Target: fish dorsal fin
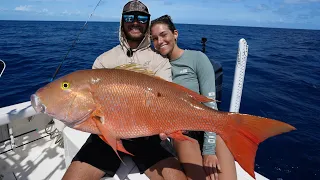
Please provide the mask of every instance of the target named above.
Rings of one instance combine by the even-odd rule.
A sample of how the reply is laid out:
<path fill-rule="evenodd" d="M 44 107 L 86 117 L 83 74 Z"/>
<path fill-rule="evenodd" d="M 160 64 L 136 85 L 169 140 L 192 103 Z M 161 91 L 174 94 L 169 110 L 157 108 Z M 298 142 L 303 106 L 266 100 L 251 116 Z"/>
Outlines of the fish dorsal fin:
<path fill-rule="evenodd" d="M 178 84 L 172 83 L 170 83 L 172 86 L 186 93 L 190 96 L 195 100 L 203 103 L 212 102 L 220 102 L 214 99 L 209 98 L 205 96 L 201 95 L 196 92 L 189 89 Z"/>
<path fill-rule="evenodd" d="M 157 78 L 161 80 L 165 80 L 166 82 L 166 80 L 160 77 L 156 76 L 154 72 L 139 64 L 135 63 L 129 63 L 131 64 L 126 64 L 120 65 L 115 67 L 114 69 L 119 69 L 128 70 L 144 74 L 151 76 L 155 78 Z"/>
<path fill-rule="evenodd" d="M 149 70 L 145 67 L 144 67 L 141 65 L 135 63 L 131 63 L 129 64 L 125 64 L 118 66 L 117 66 L 113 69 L 119 69 L 128 70 L 140 73 L 146 74 L 152 76 L 156 75 L 155 74 L 154 72 Z"/>

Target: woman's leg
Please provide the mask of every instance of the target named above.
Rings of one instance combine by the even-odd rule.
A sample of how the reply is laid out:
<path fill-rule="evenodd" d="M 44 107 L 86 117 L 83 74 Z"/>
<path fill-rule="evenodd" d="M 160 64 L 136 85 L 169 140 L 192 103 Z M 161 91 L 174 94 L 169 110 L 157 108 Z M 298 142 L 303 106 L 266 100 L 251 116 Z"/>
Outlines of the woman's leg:
<path fill-rule="evenodd" d="M 218 134 L 216 137 L 216 151 L 217 157 L 219 161 L 221 169 L 221 173 L 218 174 L 218 179 L 221 180 L 236 180 L 237 178 L 235 163 L 233 155 L 231 153 L 221 137 Z"/>
<path fill-rule="evenodd" d="M 169 158 L 168 158 L 161 161 L 149 168 L 145 171 L 145 174 L 149 179 L 154 180 L 186 180 L 186 177 L 184 173 L 181 168 L 179 161 L 173 157 Z"/>
<path fill-rule="evenodd" d="M 185 172 L 189 180 L 190 179 L 206 179 L 206 175 L 203 168 L 203 164 L 200 145 L 198 143 L 194 143 L 189 141 L 174 141 L 174 146 L 176 150 L 179 160 L 182 164 Z M 216 143 L 216 154 L 221 168 L 221 172 L 219 172 L 218 177 L 219 180 L 236 180 L 237 178 L 235 163 L 235 161 L 233 156 L 226 145 L 221 137 L 217 134 Z M 197 135 L 197 139 L 202 141 L 201 136 Z"/>
<path fill-rule="evenodd" d="M 189 179 L 205 180 L 206 176 L 205 172 L 203 168 L 203 162 L 199 144 L 197 143 L 192 142 L 188 141 L 174 141 L 174 146 L 179 160 L 182 164 L 187 177 Z"/>

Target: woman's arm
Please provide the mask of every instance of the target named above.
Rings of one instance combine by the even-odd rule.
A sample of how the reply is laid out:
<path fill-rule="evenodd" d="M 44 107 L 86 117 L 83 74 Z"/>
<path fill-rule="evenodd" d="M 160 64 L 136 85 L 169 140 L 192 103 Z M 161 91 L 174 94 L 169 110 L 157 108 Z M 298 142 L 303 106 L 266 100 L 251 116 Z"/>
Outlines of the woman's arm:
<path fill-rule="evenodd" d="M 199 84 L 200 94 L 201 94 L 215 100 L 216 98 L 215 75 L 214 69 L 210 61 L 207 56 L 203 53 L 199 51 L 199 58 L 197 59 L 196 70 Z M 207 177 L 210 176 L 210 179 L 218 179 L 218 170 L 221 171 L 220 164 L 218 159 L 216 155 L 216 133 L 212 132 L 204 132 L 204 138 L 202 154 L 203 156 L 203 163 L 204 169 L 207 175 Z M 210 102 L 205 104 L 205 105 L 214 109 L 218 110 L 216 102 Z"/>
<path fill-rule="evenodd" d="M 203 53 L 199 51 L 199 58 L 197 59 L 196 70 L 199 84 L 200 94 L 213 99 L 216 99 L 215 75 L 214 69 L 210 61 L 207 56 Z M 215 154 L 216 144 L 216 133 L 212 132 L 205 132 L 204 134 L 204 138 L 202 154 L 205 155 L 213 155 Z M 217 110 L 217 106 L 216 102 L 210 102 L 205 104 L 207 106 Z"/>

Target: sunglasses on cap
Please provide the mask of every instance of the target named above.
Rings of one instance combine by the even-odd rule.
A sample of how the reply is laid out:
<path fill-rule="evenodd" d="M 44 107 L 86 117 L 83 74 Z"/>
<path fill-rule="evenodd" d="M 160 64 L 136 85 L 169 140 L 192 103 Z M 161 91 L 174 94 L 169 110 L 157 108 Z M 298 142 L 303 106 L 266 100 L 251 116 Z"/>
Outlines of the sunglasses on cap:
<path fill-rule="evenodd" d="M 144 24 L 148 22 L 149 18 L 149 16 L 145 15 L 139 15 L 135 14 L 137 15 L 131 14 L 124 14 L 126 15 L 122 15 L 124 22 L 129 23 L 133 23 L 135 19 L 140 23 Z"/>

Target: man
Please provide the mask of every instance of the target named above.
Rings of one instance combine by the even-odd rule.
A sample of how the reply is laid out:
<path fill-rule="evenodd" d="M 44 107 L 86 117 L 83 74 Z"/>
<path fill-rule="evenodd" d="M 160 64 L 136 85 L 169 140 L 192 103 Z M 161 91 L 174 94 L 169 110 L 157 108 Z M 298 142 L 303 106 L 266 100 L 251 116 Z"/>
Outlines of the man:
<path fill-rule="evenodd" d="M 130 1 L 124 6 L 120 23 L 119 36 L 120 45 L 117 46 L 99 56 L 95 61 L 92 68 L 94 69 L 103 68 L 113 68 L 120 65 L 132 63 L 137 63 L 154 72 L 156 76 L 161 77 L 171 82 L 171 67 L 169 61 L 153 51 L 150 46 L 150 41 L 149 37 L 150 15 L 147 7 L 139 1 Z M 158 135 L 155 136 L 138 138 L 127 140 L 122 140 L 124 148 L 136 156 L 132 157 L 140 172 L 145 174 L 151 179 L 186 179 L 185 175 L 180 169 L 179 161 L 175 159 L 173 155 L 167 151 L 160 145 L 161 140 Z M 98 137 L 97 135 L 91 134 L 86 142 L 82 147 L 74 158 L 63 179 L 70 179 L 74 180 L 79 179 L 99 179 L 104 176 L 114 176 L 117 170 L 120 166 L 121 162 L 111 147 Z M 125 154 L 118 151 L 119 154 L 122 158 Z"/>

